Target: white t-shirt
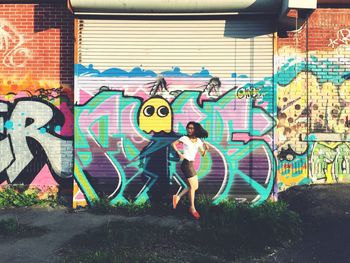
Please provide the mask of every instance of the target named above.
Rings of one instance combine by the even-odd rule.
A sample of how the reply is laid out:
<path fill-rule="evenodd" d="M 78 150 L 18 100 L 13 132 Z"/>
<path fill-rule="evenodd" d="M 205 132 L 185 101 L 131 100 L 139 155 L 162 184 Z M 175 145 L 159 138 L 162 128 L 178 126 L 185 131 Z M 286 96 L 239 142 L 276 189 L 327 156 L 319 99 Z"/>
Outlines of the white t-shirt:
<path fill-rule="evenodd" d="M 191 141 L 189 137 L 187 136 L 183 136 L 179 138 L 179 141 L 183 143 L 184 150 L 184 154 L 183 154 L 186 160 L 187 159 L 189 161 L 194 161 L 197 153 L 198 152 L 198 148 L 202 148 L 203 147 L 203 143 L 201 139 L 197 138 L 197 140 L 195 143 Z"/>

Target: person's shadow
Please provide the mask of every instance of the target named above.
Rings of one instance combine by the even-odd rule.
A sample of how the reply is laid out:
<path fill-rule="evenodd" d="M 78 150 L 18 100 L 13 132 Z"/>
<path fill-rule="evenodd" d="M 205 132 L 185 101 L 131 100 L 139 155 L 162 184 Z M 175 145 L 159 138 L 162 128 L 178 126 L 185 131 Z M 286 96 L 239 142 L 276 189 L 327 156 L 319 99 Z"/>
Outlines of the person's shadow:
<path fill-rule="evenodd" d="M 140 164 L 143 169 L 142 177 L 145 184 L 139 195 L 139 196 L 147 194 L 152 206 L 159 207 L 165 204 L 169 204 L 173 194 L 175 185 L 173 180 L 175 179 L 177 186 L 186 187 L 186 184 L 176 172 L 176 163 L 180 159 L 171 146 L 172 143 L 181 136 L 173 132 L 171 133 L 158 133 L 153 135 L 148 145 L 142 149 L 139 156 Z"/>

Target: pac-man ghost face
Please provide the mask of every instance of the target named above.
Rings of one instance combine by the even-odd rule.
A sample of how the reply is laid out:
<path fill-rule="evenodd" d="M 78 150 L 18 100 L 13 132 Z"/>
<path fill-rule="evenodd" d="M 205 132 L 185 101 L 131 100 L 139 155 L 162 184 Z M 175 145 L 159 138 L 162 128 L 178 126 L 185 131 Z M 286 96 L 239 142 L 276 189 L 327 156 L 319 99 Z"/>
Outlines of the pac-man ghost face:
<path fill-rule="evenodd" d="M 143 131 L 147 133 L 156 132 L 162 132 L 170 133 L 172 130 L 172 110 L 169 103 L 161 97 L 153 97 L 143 102 L 140 110 L 138 114 L 138 120 L 139 126 Z"/>

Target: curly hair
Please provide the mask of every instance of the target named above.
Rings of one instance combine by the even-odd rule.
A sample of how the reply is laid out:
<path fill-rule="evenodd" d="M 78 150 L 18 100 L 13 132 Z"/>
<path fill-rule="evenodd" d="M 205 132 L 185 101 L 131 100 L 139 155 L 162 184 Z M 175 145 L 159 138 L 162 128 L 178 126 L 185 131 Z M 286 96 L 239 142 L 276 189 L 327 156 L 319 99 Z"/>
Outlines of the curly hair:
<path fill-rule="evenodd" d="M 194 135 L 198 138 L 207 138 L 208 136 L 208 132 L 202 127 L 200 123 L 192 121 L 190 122 L 186 125 L 186 130 L 188 127 L 188 126 L 192 124 L 194 127 Z"/>

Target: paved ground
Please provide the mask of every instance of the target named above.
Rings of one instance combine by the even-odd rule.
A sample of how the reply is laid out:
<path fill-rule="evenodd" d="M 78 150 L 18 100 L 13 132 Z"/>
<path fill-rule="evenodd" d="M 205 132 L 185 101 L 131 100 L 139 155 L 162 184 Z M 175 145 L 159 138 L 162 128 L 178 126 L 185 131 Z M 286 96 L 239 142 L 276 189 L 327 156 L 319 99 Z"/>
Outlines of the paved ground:
<path fill-rule="evenodd" d="M 281 198 L 290 204 L 290 208 L 300 214 L 304 223 L 304 237 L 301 241 L 286 249 L 281 249 L 272 255 L 256 261 L 265 263 L 280 262 L 299 262 L 306 263 L 310 262 L 333 263 L 350 262 L 350 185 L 323 185 L 321 186 L 307 186 L 295 188 L 281 194 Z M 64 208 L 36 208 L 0 210 L 0 219 L 16 217 L 19 223 L 46 228 L 46 232 L 40 236 L 20 239 L 10 238 L 0 238 L 0 262 L 9 262 L 13 263 L 22 262 L 52 262 L 59 261 L 58 255 L 60 249 L 75 235 L 83 233 L 89 229 L 117 220 L 124 220 L 133 222 L 142 221 L 153 224 L 170 226 L 177 228 L 187 224 L 197 224 L 193 221 L 184 220 L 169 216 L 160 218 L 155 216 L 127 217 L 112 215 L 96 215 L 85 212 L 70 212 Z"/>
<path fill-rule="evenodd" d="M 182 227 L 186 224 L 195 224 L 195 222 L 188 220 L 183 220 L 170 216 L 160 218 L 155 216 L 128 217 L 113 215 L 97 215 L 85 212 L 77 212 L 73 213 L 64 208 L 21 208 L 19 209 L 0 210 L 0 219 L 13 218 L 17 218 L 19 223 L 45 228 L 48 230 L 43 235 L 35 237 L 16 239 L 18 238 L 0 238 L 0 262 L 9 262 L 13 263 L 22 262 L 33 262 L 37 263 L 48 262 L 59 262 L 59 258 L 57 255 L 66 242 L 76 235 L 81 234 L 90 229 L 101 225 L 106 224 L 110 221 L 115 221 L 120 220 L 132 222 L 144 221 L 151 224 L 156 224 L 162 226 L 171 226 L 175 228 Z"/>

